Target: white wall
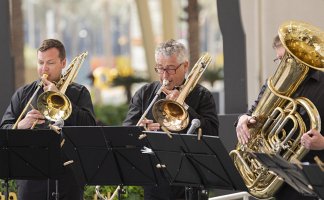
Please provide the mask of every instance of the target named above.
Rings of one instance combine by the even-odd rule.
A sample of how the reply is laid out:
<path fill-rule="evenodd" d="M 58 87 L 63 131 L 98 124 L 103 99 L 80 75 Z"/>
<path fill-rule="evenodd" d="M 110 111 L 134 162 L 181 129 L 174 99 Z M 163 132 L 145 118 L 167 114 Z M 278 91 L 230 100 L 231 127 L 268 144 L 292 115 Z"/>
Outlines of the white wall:
<path fill-rule="evenodd" d="M 274 37 L 277 33 L 279 27 L 284 21 L 293 20 L 297 20 L 304 21 L 319 27 L 324 31 L 324 0 L 312 0 L 308 1 L 302 0 L 240 0 L 242 21 L 246 35 L 247 61 L 248 87 L 248 102 L 250 106 L 258 95 L 259 89 L 264 82 L 266 78 L 272 75 L 276 67 L 272 60 L 275 58 L 275 53 L 272 47 L 272 42 Z"/>

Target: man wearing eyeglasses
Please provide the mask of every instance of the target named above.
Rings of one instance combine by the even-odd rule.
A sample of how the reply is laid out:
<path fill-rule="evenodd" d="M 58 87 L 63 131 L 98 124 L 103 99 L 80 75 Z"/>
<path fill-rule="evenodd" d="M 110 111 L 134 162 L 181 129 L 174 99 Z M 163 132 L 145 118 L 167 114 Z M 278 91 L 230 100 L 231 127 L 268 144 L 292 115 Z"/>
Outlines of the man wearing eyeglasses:
<path fill-rule="evenodd" d="M 137 91 L 131 100 L 128 113 L 123 125 L 136 125 L 156 95 L 156 94 L 161 87 L 164 80 L 168 81 L 168 83 L 159 96 L 158 99 L 165 99 L 176 100 L 180 93 L 182 85 L 185 81 L 185 76 L 189 69 L 189 64 L 186 49 L 183 44 L 182 44 L 172 39 L 158 45 L 155 51 L 155 62 L 156 60 L 155 71 L 159 76 L 159 80 L 145 85 Z M 202 129 L 202 133 L 208 135 L 218 135 L 218 119 L 216 111 L 216 106 L 212 94 L 204 87 L 199 84 L 197 84 L 193 90 L 188 95 L 185 100 L 184 106 L 187 110 L 191 121 L 194 119 L 199 119 L 201 123 L 200 128 Z M 162 175 L 158 175 L 159 186 L 144 186 L 145 200 L 153 200 L 157 199 L 162 200 L 185 199 L 185 192 L 184 187 L 174 186 L 170 187 L 168 182 Z M 149 110 L 145 118 L 140 123 L 140 125 L 145 126 L 147 130 L 155 131 L 161 129 L 160 124 L 154 121 L 152 110 Z M 191 199 L 198 199 L 195 192 L 190 194 L 193 195 Z M 188 128 L 180 132 L 186 133 Z"/>

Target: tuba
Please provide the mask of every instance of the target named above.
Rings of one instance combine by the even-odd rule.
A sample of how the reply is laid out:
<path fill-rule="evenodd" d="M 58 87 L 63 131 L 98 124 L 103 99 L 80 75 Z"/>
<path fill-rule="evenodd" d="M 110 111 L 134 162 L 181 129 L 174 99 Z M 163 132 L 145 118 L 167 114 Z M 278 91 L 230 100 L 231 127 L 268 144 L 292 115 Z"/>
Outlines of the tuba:
<path fill-rule="evenodd" d="M 199 59 L 189 74 L 184 84 L 178 97 L 175 101 L 172 100 L 162 99 L 156 102 L 153 106 L 152 112 L 155 119 L 160 125 L 170 131 L 180 131 L 184 129 L 188 126 L 189 122 L 189 116 L 187 111 L 183 106 L 185 99 L 195 86 L 203 73 L 207 68 L 211 61 L 211 56 L 207 53 L 202 56 Z"/>
<path fill-rule="evenodd" d="M 48 91 L 44 92 L 38 97 L 37 102 L 37 107 L 39 111 L 43 114 L 46 119 L 53 121 L 65 120 L 71 115 L 72 111 L 72 105 L 68 97 L 64 94 L 69 84 L 73 82 L 82 64 L 88 53 L 89 52 L 83 52 L 72 60 L 64 74 L 56 85 L 59 91 L 60 92 Z"/>
<path fill-rule="evenodd" d="M 258 198 L 267 198 L 272 197 L 281 186 L 283 182 L 281 178 L 270 172 L 253 156 L 253 152 L 281 155 L 287 161 L 293 162 L 297 160 L 301 160 L 308 151 L 300 143 L 300 139 L 303 133 L 310 129 L 316 129 L 320 132 L 321 126 L 320 116 L 316 108 L 311 101 L 303 97 L 292 98 L 294 94 L 309 72 L 310 68 L 317 70 L 324 71 L 324 37 L 323 32 L 316 27 L 306 23 L 295 21 L 290 21 L 281 25 L 278 32 L 281 41 L 286 51 L 274 75 L 268 79 L 267 87 L 256 108 L 252 115 L 256 119 L 256 123 L 249 129 L 251 136 L 249 142 L 245 145 L 238 144 L 230 153 L 235 165 L 252 195 Z M 301 116 L 302 110 L 306 115 Z"/>

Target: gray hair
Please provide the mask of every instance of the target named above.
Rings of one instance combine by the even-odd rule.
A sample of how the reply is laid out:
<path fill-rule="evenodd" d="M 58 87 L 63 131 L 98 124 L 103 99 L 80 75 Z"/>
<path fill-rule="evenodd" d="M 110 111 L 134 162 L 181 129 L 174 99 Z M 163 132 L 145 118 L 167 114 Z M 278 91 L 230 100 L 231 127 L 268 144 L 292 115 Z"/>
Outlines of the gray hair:
<path fill-rule="evenodd" d="M 185 47 L 182 43 L 175 41 L 177 40 L 171 39 L 167 41 L 159 44 L 156 48 L 155 51 L 155 60 L 157 60 L 157 57 L 160 55 L 168 57 L 175 55 L 177 56 L 177 60 L 180 64 L 181 63 L 187 60 L 187 51 Z"/>

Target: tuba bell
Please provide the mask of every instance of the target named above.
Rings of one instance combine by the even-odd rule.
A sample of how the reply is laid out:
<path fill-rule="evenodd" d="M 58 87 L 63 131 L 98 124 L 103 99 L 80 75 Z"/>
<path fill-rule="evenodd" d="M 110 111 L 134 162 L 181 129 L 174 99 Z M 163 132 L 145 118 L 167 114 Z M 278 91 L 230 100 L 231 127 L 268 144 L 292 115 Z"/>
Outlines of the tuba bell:
<path fill-rule="evenodd" d="M 172 100 L 162 99 L 156 102 L 153 106 L 152 113 L 153 111 L 153 116 L 157 122 L 161 125 L 162 128 L 165 128 L 170 131 L 179 131 L 183 130 L 188 126 L 189 122 L 189 116 L 187 111 L 183 106 L 185 99 L 195 86 L 203 73 L 207 68 L 211 61 L 211 56 L 207 53 L 201 56 L 189 74 L 182 88 L 178 97 L 175 101 Z"/>
<path fill-rule="evenodd" d="M 268 79 L 267 87 L 252 115 L 256 120 L 256 124 L 249 128 L 251 137 L 246 145 L 237 144 L 236 149 L 231 151 L 230 153 L 235 165 L 242 177 L 251 194 L 258 198 L 268 198 L 274 196 L 283 183 L 282 179 L 270 172 L 253 156 L 253 152 L 272 154 L 279 155 L 288 161 L 292 162 L 296 160 L 301 160 L 308 151 L 300 143 L 300 139 L 303 133 L 310 129 L 314 129 L 321 130 L 321 123 L 320 116 L 316 108 L 311 101 L 303 97 L 292 97 L 309 72 L 311 68 L 317 70 L 324 71 L 324 37 L 323 32 L 316 27 L 306 23 L 295 21 L 290 21 L 281 25 L 278 32 L 281 41 L 286 51 L 274 75 Z M 301 115 L 301 110 L 305 111 L 308 120 L 304 120 Z"/>

